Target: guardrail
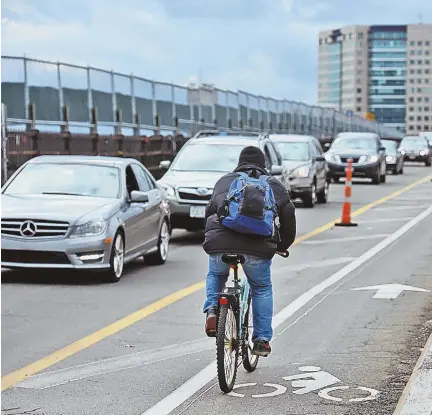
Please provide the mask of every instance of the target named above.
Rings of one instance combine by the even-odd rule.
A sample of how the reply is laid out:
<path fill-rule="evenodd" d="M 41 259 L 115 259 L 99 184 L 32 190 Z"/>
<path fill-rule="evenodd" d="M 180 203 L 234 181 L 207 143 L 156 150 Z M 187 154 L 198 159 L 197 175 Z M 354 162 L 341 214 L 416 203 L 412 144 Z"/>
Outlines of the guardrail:
<path fill-rule="evenodd" d="M 6 123 L 28 130 L 49 128 L 64 131 L 71 130 L 94 133 L 133 135 L 149 134 L 149 130 L 157 134 L 165 133 L 190 135 L 203 128 L 266 130 L 272 132 L 284 132 L 315 135 L 319 138 L 331 136 L 343 131 L 362 131 L 375 132 L 384 137 L 402 137 L 401 132 L 353 114 L 349 115 L 334 109 L 307 105 L 299 102 L 256 95 L 243 91 L 232 92 L 207 85 L 200 85 L 185 87 L 173 84 L 153 81 L 133 75 L 128 75 L 91 67 L 12 56 L 2 56 L 2 99 L 7 109 Z"/>
<path fill-rule="evenodd" d="M 136 158 L 146 166 L 158 180 L 162 175 L 162 171 L 159 167 L 160 160 L 173 160 L 178 151 L 188 139 L 182 135 L 168 136 L 157 135 L 149 136 L 130 137 L 121 135 L 106 136 L 95 134 L 73 134 L 69 132 L 59 133 L 44 133 L 34 129 L 30 132 L 7 130 L 6 151 L 7 158 L 3 159 L 2 151 L 2 161 L 4 168 L 2 172 L 2 185 L 9 176 L 25 162 L 34 157 L 41 155 L 93 155 L 127 157 Z"/>

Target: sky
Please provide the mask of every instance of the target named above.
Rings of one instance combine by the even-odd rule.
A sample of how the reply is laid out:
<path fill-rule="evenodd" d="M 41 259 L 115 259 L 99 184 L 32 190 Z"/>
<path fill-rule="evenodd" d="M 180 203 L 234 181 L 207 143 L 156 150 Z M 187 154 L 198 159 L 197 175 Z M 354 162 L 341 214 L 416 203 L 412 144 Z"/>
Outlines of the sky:
<path fill-rule="evenodd" d="M 364 0 L 360 2 L 341 0 L 78 0 L 1 0 L 2 21 L 1 45 L 3 55 L 25 56 L 33 58 L 93 66 L 122 73 L 134 74 L 145 78 L 185 85 L 199 77 L 201 81 L 213 83 L 219 88 L 246 91 L 266 96 L 296 100 L 315 105 L 317 97 L 317 50 L 319 30 L 331 29 L 354 24 L 397 24 L 418 23 L 422 18 L 425 23 L 432 23 L 432 0 Z M 3 68 L 3 77 L 19 77 L 19 71 L 11 65 Z"/>

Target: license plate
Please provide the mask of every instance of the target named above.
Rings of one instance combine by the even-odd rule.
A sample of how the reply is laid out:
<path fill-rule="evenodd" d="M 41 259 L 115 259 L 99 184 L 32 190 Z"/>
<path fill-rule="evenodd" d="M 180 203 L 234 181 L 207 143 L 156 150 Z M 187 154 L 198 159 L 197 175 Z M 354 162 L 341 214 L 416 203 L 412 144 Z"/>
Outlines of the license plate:
<path fill-rule="evenodd" d="M 204 218 L 205 216 L 205 206 L 191 206 L 190 209 L 190 217 L 197 218 Z"/>
<path fill-rule="evenodd" d="M 413 156 L 408 157 L 412 160 L 413 160 L 417 157 Z"/>

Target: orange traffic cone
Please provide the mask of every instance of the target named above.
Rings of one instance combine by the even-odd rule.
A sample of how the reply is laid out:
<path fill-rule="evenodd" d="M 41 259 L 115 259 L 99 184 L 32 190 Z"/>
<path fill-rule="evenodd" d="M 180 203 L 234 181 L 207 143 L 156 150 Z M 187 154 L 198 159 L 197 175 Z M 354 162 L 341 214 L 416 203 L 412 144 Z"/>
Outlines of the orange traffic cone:
<path fill-rule="evenodd" d="M 334 224 L 337 226 L 342 226 L 353 227 L 358 226 L 358 224 L 351 222 L 351 204 L 350 200 L 352 193 L 352 166 L 353 160 L 349 158 L 348 163 L 346 170 L 346 175 L 345 196 L 345 200 L 342 207 L 342 212 L 341 221 Z"/>

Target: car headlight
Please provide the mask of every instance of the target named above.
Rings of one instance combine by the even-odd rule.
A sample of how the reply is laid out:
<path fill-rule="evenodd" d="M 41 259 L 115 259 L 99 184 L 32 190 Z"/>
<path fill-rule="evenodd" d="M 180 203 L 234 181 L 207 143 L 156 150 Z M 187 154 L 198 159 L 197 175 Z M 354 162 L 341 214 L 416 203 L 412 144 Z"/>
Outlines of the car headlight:
<path fill-rule="evenodd" d="M 386 161 L 389 162 L 393 162 L 395 159 L 395 157 L 393 156 L 386 156 Z"/>
<path fill-rule="evenodd" d="M 164 183 L 160 183 L 165 192 L 168 197 L 172 197 L 175 196 L 175 189 L 172 187 Z"/>
<path fill-rule="evenodd" d="M 336 161 L 335 156 L 331 154 L 326 153 L 325 155 L 325 159 L 329 162 L 333 162 Z"/>
<path fill-rule="evenodd" d="M 372 162 L 370 163 L 377 162 L 379 159 L 379 157 L 375 155 L 371 155 L 367 157 L 366 162 Z"/>
<path fill-rule="evenodd" d="M 424 156 L 428 154 L 429 152 L 429 150 L 425 149 L 427 150 L 421 150 L 419 154 L 422 156 Z"/>
<path fill-rule="evenodd" d="M 406 151 L 404 150 L 402 150 L 400 151 L 402 155 L 405 155 L 406 153 Z"/>
<path fill-rule="evenodd" d="M 304 178 L 309 176 L 309 167 L 300 167 L 295 169 L 294 169 L 291 174 L 291 176 Z"/>
<path fill-rule="evenodd" d="M 108 224 L 107 220 L 100 219 L 98 220 L 93 220 L 81 225 L 77 225 L 73 227 L 72 232 L 70 236 L 73 237 L 78 237 L 95 236 L 103 234 L 107 230 Z"/>

